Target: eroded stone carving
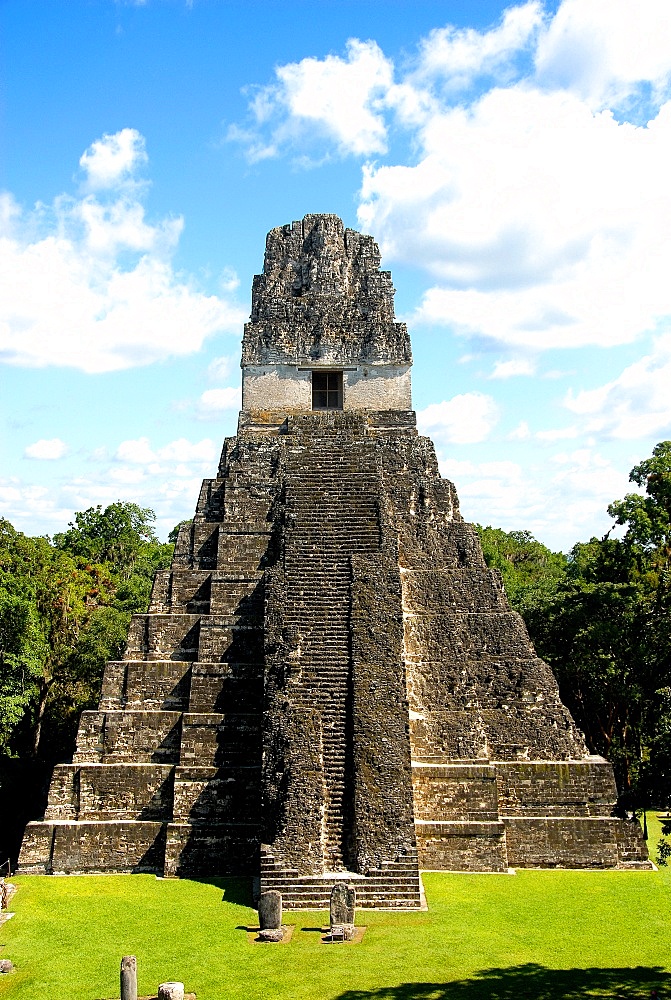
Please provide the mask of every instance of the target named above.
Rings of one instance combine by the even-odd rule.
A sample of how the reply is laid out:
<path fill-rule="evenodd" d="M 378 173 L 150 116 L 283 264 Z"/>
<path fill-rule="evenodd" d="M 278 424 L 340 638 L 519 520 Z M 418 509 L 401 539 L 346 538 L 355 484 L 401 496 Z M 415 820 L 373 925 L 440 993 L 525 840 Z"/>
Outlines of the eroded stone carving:
<path fill-rule="evenodd" d="M 121 961 L 120 972 L 120 996 L 121 1000 L 137 1000 L 137 961 L 135 956 L 124 956 Z"/>
<path fill-rule="evenodd" d="M 260 928 L 259 939 L 263 941 L 278 942 L 283 939 L 282 922 L 282 894 L 274 890 L 268 890 L 260 894 L 258 902 L 259 924 Z"/>
<path fill-rule="evenodd" d="M 330 903 L 330 936 L 332 941 L 339 940 L 351 940 L 354 935 L 354 930 L 356 899 L 356 892 L 353 885 L 338 881 L 331 890 Z"/>

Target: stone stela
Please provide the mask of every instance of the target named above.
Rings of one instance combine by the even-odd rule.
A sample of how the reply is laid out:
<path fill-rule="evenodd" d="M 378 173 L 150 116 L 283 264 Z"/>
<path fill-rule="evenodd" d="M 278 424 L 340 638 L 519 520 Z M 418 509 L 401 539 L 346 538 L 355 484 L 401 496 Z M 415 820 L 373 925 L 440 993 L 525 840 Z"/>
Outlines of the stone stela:
<path fill-rule="evenodd" d="M 277 943 L 282 941 L 284 936 L 282 925 L 282 895 L 274 889 L 260 893 L 258 903 L 259 925 L 259 933 L 258 940 L 266 942 Z"/>
<path fill-rule="evenodd" d="M 120 1000 L 138 1000 L 137 985 L 137 961 L 136 956 L 124 956 L 121 961 L 120 970 Z"/>
<path fill-rule="evenodd" d="M 356 900 L 356 889 L 350 884 L 339 882 L 333 886 L 330 899 L 330 925 L 329 929 L 331 941 L 350 941 L 354 936 L 354 932 Z"/>
<path fill-rule="evenodd" d="M 462 518 L 454 485 L 440 477 L 432 442 L 417 433 L 411 398 L 411 346 L 406 326 L 394 320 L 394 290 L 373 238 L 345 228 L 334 215 L 311 215 L 268 233 L 263 273 L 253 278 L 251 318 L 245 327 L 242 349 L 243 404 L 236 437 L 225 440 L 216 477 L 203 482 L 193 522 L 181 528 L 171 568 L 156 575 L 150 610 L 132 620 L 124 659 L 106 666 L 99 709 L 82 713 L 74 761 L 55 768 L 44 821 L 27 824 L 19 870 L 45 873 L 121 871 L 204 877 L 237 873 L 260 877 L 261 890 L 281 893 L 285 908 L 328 907 L 335 878 L 356 887 L 357 905 L 417 909 L 422 903 L 419 869 L 504 872 L 510 867 L 650 867 L 640 827 L 612 815 L 616 792 L 611 765 L 590 753 L 560 697 L 550 668 L 536 656 L 522 619 L 510 609 L 498 574 L 486 568 L 477 534 Z"/>

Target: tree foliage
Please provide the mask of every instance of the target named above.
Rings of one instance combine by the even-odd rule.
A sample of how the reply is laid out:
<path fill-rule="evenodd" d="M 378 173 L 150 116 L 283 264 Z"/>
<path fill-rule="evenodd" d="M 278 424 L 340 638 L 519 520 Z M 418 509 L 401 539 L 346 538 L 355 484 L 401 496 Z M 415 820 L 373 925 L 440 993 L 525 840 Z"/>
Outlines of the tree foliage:
<path fill-rule="evenodd" d="M 500 571 L 508 598 L 515 609 L 526 618 L 545 606 L 554 594 L 559 583 L 565 577 L 567 558 L 561 553 L 555 553 L 534 538 L 529 531 L 514 531 L 507 533 L 500 529 L 476 525 L 481 541 L 487 566 Z"/>
<path fill-rule="evenodd" d="M 671 441 L 662 442 L 655 446 L 652 456 L 633 467 L 629 478 L 640 490 L 610 504 L 608 511 L 616 527 L 625 529 L 619 538 L 608 535 L 575 545 L 567 557 L 548 552 L 526 532 L 505 533 L 490 528 L 480 529 L 487 563 L 501 571 L 511 604 L 524 616 L 538 653 L 551 664 L 559 683 L 561 696 L 585 733 L 589 749 L 612 760 L 620 788 L 633 802 L 651 800 L 660 804 L 671 801 Z"/>
<path fill-rule="evenodd" d="M 159 542 L 153 528 L 154 512 L 134 504 L 117 502 L 103 510 L 101 505 L 76 514 L 67 531 L 53 538 L 30 538 L 15 530 L 9 522 L 0 519 L 0 753 L 27 753 L 53 759 L 69 756 L 78 717 L 82 709 L 96 705 L 105 661 L 122 655 L 131 614 L 147 610 L 154 571 L 169 565 L 173 546 Z"/>

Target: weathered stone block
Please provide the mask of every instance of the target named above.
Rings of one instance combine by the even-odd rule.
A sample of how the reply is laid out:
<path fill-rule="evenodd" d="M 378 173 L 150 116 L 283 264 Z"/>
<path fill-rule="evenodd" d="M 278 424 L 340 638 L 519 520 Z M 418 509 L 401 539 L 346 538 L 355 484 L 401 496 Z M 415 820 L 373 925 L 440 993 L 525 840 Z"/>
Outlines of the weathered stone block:
<path fill-rule="evenodd" d="M 137 961 L 135 956 L 126 956 L 121 959 L 120 974 L 120 996 L 121 1000 L 137 1000 Z"/>
<path fill-rule="evenodd" d="M 497 773 L 493 765 L 414 765 L 412 772 L 413 788 L 416 820 L 497 822 L 499 817 L 499 807 L 497 795 Z"/>
<path fill-rule="evenodd" d="M 217 663 L 195 663 L 192 670 L 189 709 L 191 713 L 209 713 L 242 712 L 252 710 L 261 711 L 263 696 L 263 666 L 260 660 L 252 663 L 221 662 Z"/>
<path fill-rule="evenodd" d="M 268 930 L 277 930 L 281 929 L 282 921 L 282 897 L 281 893 L 275 890 L 268 890 L 260 894 L 258 902 L 259 923 L 261 931 Z"/>
<path fill-rule="evenodd" d="M 330 902 L 330 923 L 331 927 L 338 925 L 354 926 L 356 903 L 356 891 L 353 885 L 342 882 L 338 882 L 332 887 Z"/>
<path fill-rule="evenodd" d="M 450 822 L 418 820 L 416 824 L 418 854 L 420 867 L 429 870 L 478 871 L 505 872 L 511 862 L 508 855 L 505 828 L 503 822 Z"/>
<path fill-rule="evenodd" d="M 618 853 L 617 828 L 623 821 L 606 817 L 592 818 L 555 816 L 551 818 L 527 817 L 504 817 L 509 864 L 513 867 L 568 868 L 616 868 L 619 863 Z"/>
<path fill-rule="evenodd" d="M 184 984 L 180 982 L 172 981 L 160 984 L 158 988 L 158 993 L 157 1000 L 184 1000 Z"/>
<path fill-rule="evenodd" d="M 173 810 L 175 821 L 193 823 L 236 823 L 260 819 L 260 766 L 254 767 L 221 768 L 196 766 L 198 767 L 177 767 L 175 775 L 174 798 Z"/>
<path fill-rule="evenodd" d="M 105 822 L 54 823 L 50 824 L 53 834 L 50 867 L 54 874 L 114 872 L 119 873 L 141 872 L 148 873 L 158 873 L 162 871 L 165 846 L 165 825 L 161 823 L 140 821 L 109 821 Z"/>
<path fill-rule="evenodd" d="M 125 711 L 91 712 L 82 712 L 74 763 L 131 763 L 135 762 L 167 764 L 178 763 L 182 722 L 182 714 L 178 712 L 150 711 Z"/>
<path fill-rule="evenodd" d="M 120 710 L 129 709 L 144 710 L 183 711 L 188 707 L 191 669 L 192 665 L 190 661 L 166 660 L 149 661 L 141 660 L 128 660 L 119 662 L 108 662 L 104 674 L 100 705 L 101 710 Z"/>
<path fill-rule="evenodd" d="M 253 875 L 259 871 L 260 823 L 253 821 L 226 824 L 210 822 L 206 824 L 174 823 L 167 825 L 167 838 L 164 856 L 164 872 L 165 876 L 200 877 L 231 875 Z"/>

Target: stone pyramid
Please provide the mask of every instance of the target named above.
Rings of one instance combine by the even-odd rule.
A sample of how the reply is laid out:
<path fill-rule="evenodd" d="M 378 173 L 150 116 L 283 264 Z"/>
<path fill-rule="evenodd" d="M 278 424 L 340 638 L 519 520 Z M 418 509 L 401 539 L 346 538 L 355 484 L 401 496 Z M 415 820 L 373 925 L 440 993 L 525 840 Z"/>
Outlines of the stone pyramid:
<path fill-rule="evenodd" d="M 171 569 L 156 576 L 149 613 L 133 617 L 124 660 L 106 665 L 99 709 L 82 714 L 74 762 L 55 768 L 45 819 L 26 828 L 19 868 L 34 872 L 141 872 L 198 877 L 233 874 L 257 876 L 257 888 L 281 890 L 285 906 L 325 906 L 335 879 L 354 883 L 359 905 L 410 908 L 421 906 L 420 869 L 505 872 L 509 867 L 648 867 L 640 827 L 612 815 L 616 792 L 611 765 L 589 754 L 546 664 L 536 656 L 521 618 L 510 609 L 498 574 L 486 569 L 476 531 L 461 518 L 454 486 L 440 477 L 432 442 L 417 434 L 411 400 L 411 350 L 406 326 L 394 320 L 392 282 L 373 239 L 348 229 L 333 215 L 310 215 L 268 234 L 263 274 L 254 277 L 251 317 L 242 340 L 243 400 L 237 436 L 225 441 L 216 478 L 204 481 L 192 524 L 181 528 Z"/>

